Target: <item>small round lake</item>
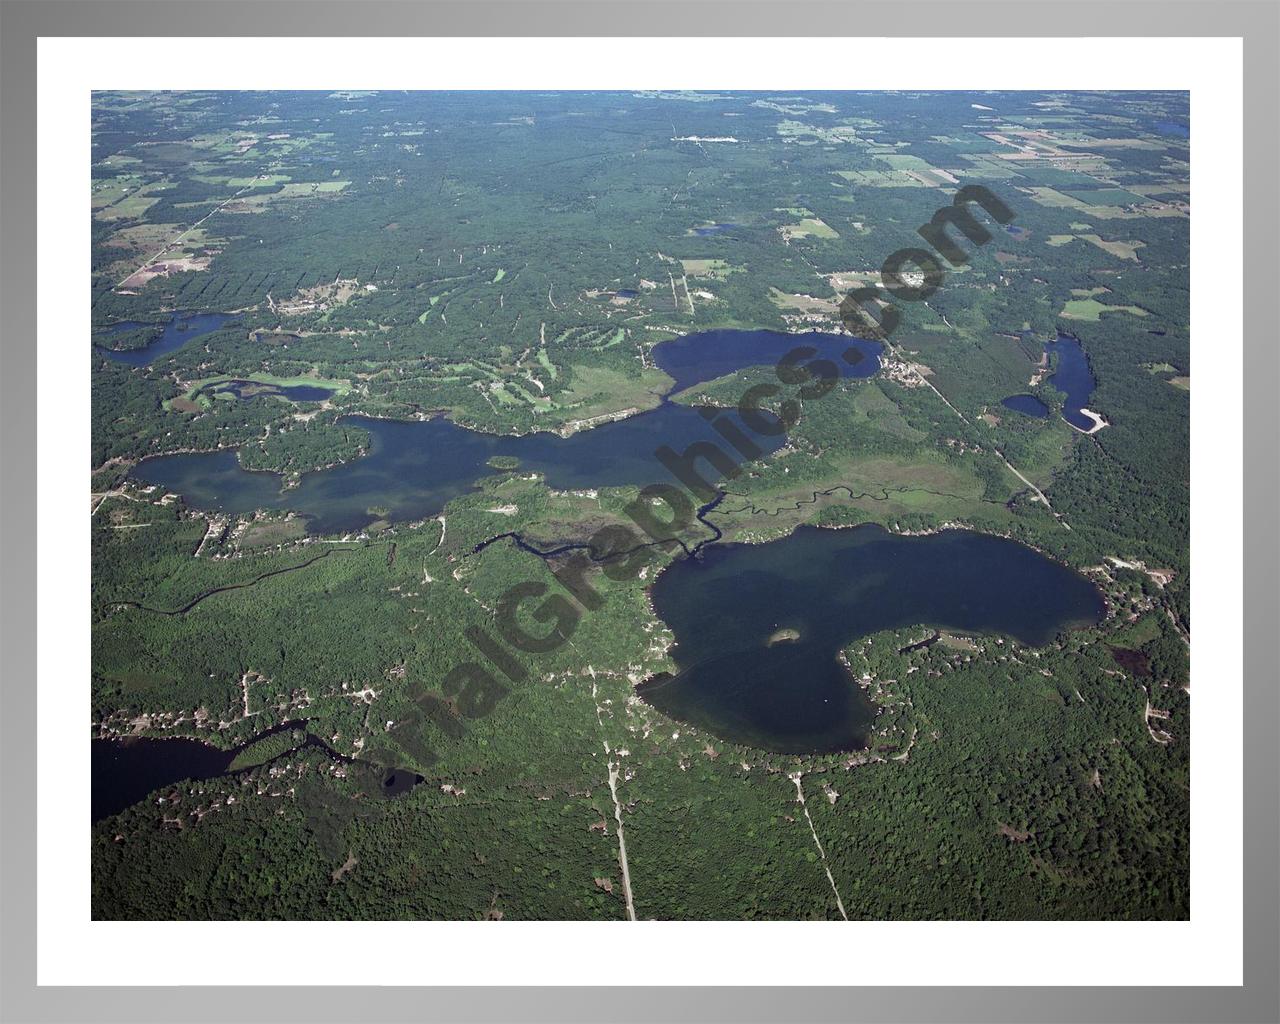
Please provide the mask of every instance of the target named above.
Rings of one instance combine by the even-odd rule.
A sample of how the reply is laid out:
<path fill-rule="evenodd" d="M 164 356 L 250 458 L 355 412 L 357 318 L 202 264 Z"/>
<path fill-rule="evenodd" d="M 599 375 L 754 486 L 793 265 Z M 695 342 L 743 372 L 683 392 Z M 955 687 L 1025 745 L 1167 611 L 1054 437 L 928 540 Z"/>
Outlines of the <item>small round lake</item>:
<path fill-rule="evenodd" d="M 872 524 L 839 531 L 803 526 L 784 538 L 761 545 L 735 544 L 709 546 L 698 559 L 676 561 L 659 575 L 650 589 L 655 612 L 674 630 L 676 673 L 642 683 L 640 696 L 664 713 L 730 741 L 790 754 L 862 750 L 867 744 L 876 711 L 837 655 L 855 639 L 883 630 L 922 625 L 977 634 L 996 634 L 1033 646 L 1045 645 L 1061 632 L 1098 623 L 1106 607 L 1095 585 L 1065 566 L 1016 541 L 957 529 L 926 536 L 900 536 Z"/>

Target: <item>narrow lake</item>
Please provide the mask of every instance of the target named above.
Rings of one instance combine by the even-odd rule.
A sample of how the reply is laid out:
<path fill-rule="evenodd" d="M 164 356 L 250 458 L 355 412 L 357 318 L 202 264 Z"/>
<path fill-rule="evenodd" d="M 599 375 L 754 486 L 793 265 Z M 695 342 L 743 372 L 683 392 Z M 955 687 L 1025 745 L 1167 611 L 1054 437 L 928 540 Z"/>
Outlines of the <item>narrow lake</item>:
<path fill-rule="evenodd" d="M 1051 357 L 1056 356 L 1059 361 L 1055 373 L 1047 379 L 1049 384 L 1066 395 L 1062 416 L 1073 426 L 1087 432 L 1095 426 L 1095 421 L 1080 411 L 1087 408 L 1096 385 L 1096 381 L 1092 373 L 1086 356 L 1077 338 L 1060 333 L 1055 341 L 1047 343 L 1045 347 Z"/>
<path fill-rule="evenodd" d="M 95 822 L 119 813 L 155 792 L 183 782 L 200 781 L 239 774 L 231 765 L 237 754 L 257 742 L 280 732 L 306 728 L 306 721 L 290 721 L 267 729 L 234 749 L 224 750 L 194 739 L 182 737 L 166 738 L 133 737 L 122 739 L 92 739 L 91 744 L 91 818 Z M 300 746 L 321 748 L 330 756 L 349 765 L 360 766 L 376 774 L 380 795 L 389 798 L 402 795 L 424 778 L 404 768 L 385 768 L 339 754 L 310 732 Z"/>
<path fill-rule="evenodd" d="M 171 353 L 221 326 L 234 318 L 228 314 L 216 313 L 194 313 L 190 314 L 176 314 L 165 327 L 160 337 L 143 348 L 119 351 L 113 350 L 106 346 L 95 344 L 94 351 L 115 361 L 136 367 L 147 366 L 163 356 Z M 115 324 L 97 334 L 99 338 L 108 339 L 114 334 L 152 326 L 138 322 L 129 321 Z"/>
<path fill-rule="evenodd" d="M 259 508 L 290 509 L 308 517 L 308 531 L 318 534 L 355 532 L 383 515 L 393 521 L 412 521 L 435 515 L 452 499 L 476 489 L 476 480 L 497 471 L 486 463 L 497 456 L 518 458 L 518 471 L 544 473 L 549 487 L 565 490 L 666 482 L 671 479 L 653 453 L 664 444 L 679 452 L 694 441 L 720 439 L 697 409 L 668 402 L 655 410 L 565 437 L 544 433 L 513 437 L 471 431 L 441 418 L 422 422 L 385 421 L 353 416 L 346 420 L 369 430 L 373 439 L 368 455 L 332 469 L 305 474 L 297 487 L 282 492 L 279 474 L 242 470 L 234 450 L 157 457 L 138 464 L 132 478 L 177 492 L 198 508 L 241 514 Z M 759 438 L 756 443 L 766 452 L 778 449 L 786 438 Z"/>
<path fill-rule="evenodd" d="M 865 748 L 876 710 L 836 655 L 853 640 L 878 631 L 920 625 L 968 633 L 1001 635 L 1031 646 L 1042 646 L 1063 631 L 1095 624 L 1105 613 L 1103 598 L 1091 581 L 1028 547 L 1003 538 L 958 529 L 919 537 L 898 536 L 872 524 L 838 531 L 804 526 L 782 539 L 761 545 L 729 544 L 708 546 L 698 560 L 677 560 L 657 577 L 651 591 L 655 611 L 674 631 L 677 674 L 650 679 L 638 689 L 644 700 L 663 712 L 727 740 L 785 753 L 848 751 Z"/>
<path fill-rule="evenodd" d="M 671 478 L 654 453 L 664 445 L 680 452 L 696 441 L 713 441 L 729 452 L 729 446 L 698 409 L 665 400 L 653 410 L 564 437 L 547 432 L 511 437 L 470 430 L 442 418 L 426 421 L 385 421 L 356 416 L 347 418 L 373 434 L 370 454 L 341 466 L 304 475 L 298 487 L 282 491 L 280 474 L 242 470 L 234 450 L 161 456 L 139 462 L 130 474 L 133 479 L 179 493 L 194 507 L 240 514 L 260 508 L 293 510 L 308 518 L 308 531 L 319 534 L 355 532 L 382 516 L 394 521 L 412 521 L 437 514 L 449 500 L 475 489 L 477 480 L 495 471 L 487 463 L 495 457 L 516 458 L 519 471 L 543 473 L 550 487 L 566 490 L 668 482 Z M 879 370 L 879 343 L 817 332 L 795 335 L 764 331 L 715 331 L 662 343 L 653 350 L 655 362 L 675 379 L 670 394 L 749 366 L 771 365 L 796 346 L 811 346 L 849 377 L 867 377 Z M 745 429 L 735 413 L 726 412 L 765 454 L 785 444 L 784 436 L 764 437 Z"/>

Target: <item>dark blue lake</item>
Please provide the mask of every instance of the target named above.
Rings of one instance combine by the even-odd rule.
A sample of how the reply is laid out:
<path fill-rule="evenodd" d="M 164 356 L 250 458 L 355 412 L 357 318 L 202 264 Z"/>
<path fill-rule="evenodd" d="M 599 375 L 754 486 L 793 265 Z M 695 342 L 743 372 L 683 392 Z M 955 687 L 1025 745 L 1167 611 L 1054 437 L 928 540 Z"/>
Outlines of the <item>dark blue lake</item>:
<path fill-rule="evenodd" d="M 135 367 L 147 366 L 159 358 L 173 352 L 200 337 L 211 332 L 235 317 L 219 313 L 194 313 L 190 314 L 176 314 L 165 327 L 160 337 L 143 348 L 123 351 L 116 351 L 104 346 L 94 344 L 95 351 L 116 361 Z M 140 322 L 128 321 L 112 325 L 99 333 L 99 337 L 108 339 L 113 335 L 154 326 Z"/>
<path fill-rule="evenodd" d="M 1073 426 L 1087 432 L 1096 426 L 1095 421 L 1080 411 L 1087 407 L 1097 383 L 1078 339 L 1064 334 L 1059 334 L 1055 341 L 1045 344 L 1046 351 L 1052 358 L 1056 357 L 1057 365 L 1055 372 L 1047 381 L 1052 387 L 1066 395 L 1063 411 L 1064 419 Z"/>
<path fill-rule="evenodd" d="M 242 470 L 234 450 L 162 456 L 143 461 L 132 471 L 133 478 L 180 493 L 191 505 L 238 514 L 261 508 L 290 509 L 307 516 L 312 533 L 344 533 L 359 530 L 381 516 L 370 509 L 385 509 L 392 521 L 411 521 L 435 515 L 453 498 L 476 489 L 476 480 L 496 471 L 486 463 L 496 456 L 517 458 L 519 472 L 543 472 L 550 487 L 565 490 L 668 482 L 672 479 L 654 454 L 664 444 L 678 452 L 699 439 L 724 442 L 696 408 L 666 402 L 657 409 L 566 437 L 545 433 L 509 437 L 473 431 L 441 419 L 418 422 L 389 421 L 353 416 L 347 420 L 372 432 L 370 454 L 332 469 L 305 474 L 297 487 L 282 492 L 280 474 Z M 786 439 L 755 436 L 754 440 L 765 453 L 778 449 Z"/>
<path fill-rule="evenodd" d="M 1184 123 L 1171 121 L 1159 121 L 1153 123 L 1152 127 L 1156 131 L 1162 134 L 1183 138 L 1189 138 L 1190 131 L 1189 125 Z"/>
<path fill-rule="evenodd" d="M 306 516 L 312 533 L 345 533 L 359 530 L 384 514 L 393 521 L 411 521 L 435 515 L 453 498 L 475 489 L 477 479 L 496 471 L 487 462 L 497 456 L 516 458 L 519 471 L 543 473 L 550 487 L 565 490 L 670 482 L 672 478 L 654 454 L 663 445 L 680 452 L 696 441 L 713 441 L 729 452 L 729 445 L 697 409 L 665 400 L 657 409 L 565 437 L 544 432 L 516 437 L 471 431 L 443 419 L 403 422 L 349 417 L 373 434 L 370 454 L 332 469 L 305 474 L 298 486 L 282 492 L 280 474 L 242 470 L 234 450 L 161 456 L 141 461 L 130 474 L 134 479 L 179 493 L 194 507 L 238 514 L 260 508 L 289 509 Z M 791 335 L 767 331 L 714 331 L 664 342 L 653 349 L 654 361 L 674 378 L 673 392 L 749 366 L 773 364 L 794 347 L 810 346 L 850 377 L 868 377 L 878 370 L 880 344 L 840 335 L 815 333 Z M 785 444 L 785 436 L 763 437 L 746 428 L 734 412 L 725 412 L 766 454 Z"/>
<path fill-rule="evenodd" d="M 224 750 L 195 739 L 184 737 L 163 738 L 133 737 L 122 739 L 92 739 L 91 744 L 91 820 L 95 822 L 119 813 L 157 791 L 185 782 L 207 780 L 238 773 L 231 767 L 236 755 L 253 744 L 280 732 L 306 729 L 306 720 L 284 722 L 267 729 L 232 749 Z M 298 745 L 323 749 L 330 756 L 352 767 L 373 773 L 379 794 L 388 798 L 400 795 L 424 780 L 422 776 L 402 768 L 375 765 L 339 754 L 313 734 L 307 734 Z"/>
<path fill-rule="evenodd" d="M 1043 646 L 1061 632 L 1098 623 L 1105 612 L 1103 597 L 1089 580 L 1032 549 L 1008 539 L 958 529 L 927 536 L 899 536 L 871 524 L 850 529 L 829 530 L 803 526 L 787 537 L 765 544 L 710 545 L 697 560 L 678 560 L 661 573 L 650 588 L 655 611 L 674 631 L 677 674 L 655 678 L 639 687 L 642 698 L 665 713 L 731 741 L 785 753 L 834 752 L 866 747 L 876 712 L 847 668 L 837 660 L 840 651 L 858 638 L 878 631 L 920 625 L 1008 637 L 1025 645 Z M 799 634 L 797 639 L 770 642 L 784 628 Z"/>
<path fill-rule="evenodd" d="M 1027 393 L 1005 397 L 1000 404 L 1005 407 L 1020 413 L 1037 418 L 1043 418 L 1047 416 L 1050 410 L 1040 399 Z"/>
<path fill-rule="evenodd" d="M 883 349 L 879 342 L 860 339 L 845 335 L 817 332 L 794 334 L 763 330 L 715 330 L 671 339 L 654 347 L 652 356 L 656 365 L 675 380 L 672 393 L 678 393 L 696 384 L 707 382 L 748 367 L 776 365 L 788 352 L 802 346 L 815 349 L 816 353 L 801 360 L 800 365 L 816 359 L 828 360 L 836 365 L 844 377 L 859 378 L 874 376 L 880 368 L 879 356 Z"/>

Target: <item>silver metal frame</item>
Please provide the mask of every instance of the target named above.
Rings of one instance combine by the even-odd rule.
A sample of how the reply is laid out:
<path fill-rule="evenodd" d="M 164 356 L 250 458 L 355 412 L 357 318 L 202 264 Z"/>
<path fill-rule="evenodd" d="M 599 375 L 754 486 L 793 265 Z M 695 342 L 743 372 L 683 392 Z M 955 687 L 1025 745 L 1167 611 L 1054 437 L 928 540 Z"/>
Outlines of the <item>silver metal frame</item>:
<path fill-rule="evenodd" d="M 1277 535 L 1280 367 L 1275 323 L 1280 223 L 1277 200 L 1280 7 L 1272 0 L 1159 0 L 979 2 L 783 2 L 520 0 L 501 2 L 226 0 L 147 2 L 143 0 L 0 0 L 0 280 L 4 312 L 0 327 L 0 486 L 4 505 L 0 529 L 0 667 L 0 801 L 0 1020 L 196 1021 L 503 1020 L 769 1020 L 1274 1022 L 1280 1019 L 1280 962 L 1278 705 L 1276 627 L 1279 620 Z M 36 41 L 39 36 L 485 36 L 721 35 L 779 37 L 816 34 L 850 37 L 851 59 L 859 36 L 1227 36 L 1245 39 L 1245 434 L 1244 537 L 1244 567 L 1244 986 L 1237 988 L 998 988 L 616 988 L 603 999 L 574 988 L 191 987 L 158 997 L 147 988 L 38 988 L 35 984 L 35 700 L 36 670 L 35 457 Z"/>

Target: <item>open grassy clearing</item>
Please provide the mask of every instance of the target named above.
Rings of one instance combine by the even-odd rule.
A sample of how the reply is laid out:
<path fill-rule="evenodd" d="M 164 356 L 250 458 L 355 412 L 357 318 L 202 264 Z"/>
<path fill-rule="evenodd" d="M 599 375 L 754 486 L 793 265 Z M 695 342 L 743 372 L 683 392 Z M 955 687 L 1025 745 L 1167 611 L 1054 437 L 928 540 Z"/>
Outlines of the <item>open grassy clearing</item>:
<path fill-rule="evenodd" d="M 1172 209 L 1164 212 L 1155 209 L 1138 212 L 1121 206 L 1104 206 L 1091 204 L 1049 187 L 1039 186 L 1021 187 L 1036 203 L 1051 209 L 1068 209 L 1096 219 L 1126 219 L 1147 216 L 1175 216 L 1182 215 L 1180 211 Z"/>
<path fill-rule="evenodd" d="M 877 188 L 930 187 L 921 178 L 905 170 L 843 170 L 834 172 L 847 182 L 854 185 Z"/>
<path fill-rule="evenodd" d="M 948 462 L 940 455 L 915 459 L 845 456 L 824 459 L 824 471 L 816 478 L 801 465 L 804 455 L 793 453 L 774 458 L 760 479 L 752 481 L 750 497 L 737 495 L 737 486 L 729 485 L 729 495 L 714 514 L 716 524 L 726 531 L 727 540 L 760 540 L 787 533 L 802 522 L 825 521 L 824 510 L 857 509 L 859 520 L 893 524 L 899 517 L 922 514 L 943 520 L 960 519 L 980 512 L 985 516 L 1006 514 L 1001 506 L 984 500 L 986 485 L 966 467 Z M 1009 496 L 1018 488 L 1018 480 L 1008 475 Z"/>
<path fill-rule="evenodd" d="M 553 381 L 559 379 L 559 371 L 555 364 L 550 360 L 545 348 L 539 348 L 537 352 L 537 359 L 539 363 L 547 372 Z"/>
<path fill-rule="evenodd" d="M 277 387 L 289 387 L 306 386 L 322 388 L 330 391 L 336 396 L 344 396 L 350 392 L 352 385 L 350 381 L 329 379 L 308 375 L 282 377 L 262 372 L 252 372 L 238 375 L 222 374 L 189 382 L 188 390 L 180 398 L 170 399 L 164 403 L 166 409 L 187 412 L 196 411 L 191 407 L 194 403 L 200 408 L 208 408 L 209 395 L 201 393 L 207 388 L 232 380 L 242 380 Z M 217 398 L 235 399 L 228 393 L 220 393 Z"/>
<path fill-rule="evenodd" d="M 780 309 L 797 311 L 803 313 L 812 313 L 835 314 L 839 307 L 839 298 L 785 293 L 776 288 L 771 286 L 769 292 L 769 298 Z"/>
<path fill-rule="evenodd" d="M 730 274 L 742 272 L 745 268 L 741 266 L 729 264 L 726 260 L 718 258 L 707 258 L 705 259 L 684 259 L 680 261 L 685 274 L 694 278 L 703 278 L 721 281 L 726 280 Z"/>
<path fill-rule="evenodd" d="M 1138 262 L 1138 250 L 1144 247 L 1145 243 L 1140 240 L 1106 240 L 1095 234 L 1050 234 L 1045 243 L 1052 247 L 1064 246 L 1077 239 L 1091 244 L 1113 256 Z"/>
<path fill-rule="evenodd" d="M 1114 256 L 1135 261 L 1139 260 L 1136 252 L 1146 244 L 1139 240 L 1130 241 L 1122 240 L 1105 240 L 1095 234 L 1085 234 L 1077 236 Z"/>
<path fill-rule="evenodd" d="M 1068 300 L 1059 315 L 1064 318 L 1092 322 L 1097 322 L 1104 314 L 1121 312 L 1126 313 L 1139 317 L 1145 317 L 1149 315 L 1146 310 L 1136 306 L 1128 305 L 1106 305 L 1093 298 Z"/>
<path fill-rule="evenodd" d="M 566 410 L 572 410 L 575 422 L 628 409 L 642 411 L 658 406 L 662 396 L 672 384 L 671 378 L 658 369 L 646 367 L 634 375 L 613 368 L 576 363 L 569 368 L 571 376 L 567 389 L 557 397 L 558 406 Z"/>
<path fill-rule="evenodd" d="M 1116 206 L 1139 205 L 1147 201 L 1144 197 L 1124 189 L 1114 188 L 1103 188 L 1090 190 L 1067 190 L 1066 194 L 1088 205 L 1095 206 Z"/>
<path fill-rule="evenodd" d="M 260 213 L 272 205 L 309 198 L 331 197 L 337 195 L 352 183 L 348 181 L 328 181 L 326 182 L 290 182 L 282 185 L 278 191 L 267 193 L 257 193 L 235 198 L 223 206 L 223 212 L 249 214 Z"/>
<path fill-rule="evenodd" d="M 839 237 L 836 231 L 819 218 L 804 218 L 797 224 L 782 225 L 779 229 L 785 239 L 789 241 L 798 238 L 814 237 L 828 239 L 834 239 Z"/>

